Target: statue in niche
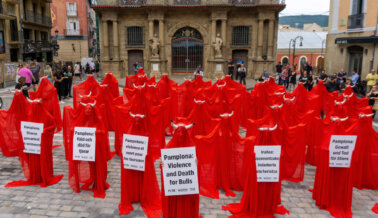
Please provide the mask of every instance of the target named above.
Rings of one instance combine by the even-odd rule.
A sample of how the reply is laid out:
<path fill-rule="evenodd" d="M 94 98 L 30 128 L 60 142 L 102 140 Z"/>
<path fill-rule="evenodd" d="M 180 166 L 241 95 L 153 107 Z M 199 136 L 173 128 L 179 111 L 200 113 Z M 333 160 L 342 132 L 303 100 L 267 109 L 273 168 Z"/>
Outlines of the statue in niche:
<path fill-rule="evenodd" d="M 222 52 L 223 40 L 221 38 L 219 32 L 216 36 L 214 44 L 215 56 L 216 57 L 222 57 Z"/>
<path fill-rule="evenodd" d="M 160 41 L 158 37 L 157 38 L 157 34 L 153 34 L 155 35 L 148 41 L 150 42 L 151 54 L 152 57 L 157 58 L 159 57 Z"/>

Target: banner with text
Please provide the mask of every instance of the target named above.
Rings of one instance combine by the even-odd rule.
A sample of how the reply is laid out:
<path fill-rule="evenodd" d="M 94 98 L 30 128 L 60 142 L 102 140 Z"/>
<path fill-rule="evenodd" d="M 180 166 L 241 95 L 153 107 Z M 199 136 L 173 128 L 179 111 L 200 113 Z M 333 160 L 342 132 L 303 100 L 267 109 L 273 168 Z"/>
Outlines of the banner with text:
<path fill-rule="evenodd" d="M 257 176 L 257 182 L 279 182 L 280 159 L 281 151 L 281 146 L 279 145 L 265 146 L 256 146 L 254 147 L 255 157 Z"/>
<path fill-rule="evenodd" d="M 81 127 L 76 127 L 74 128 L 73 151 L 73 160 L 90 161 L 95 161 L 96 140 L 95 131 L 96 133 L 96 128 Z"/>
<path fill-rule="evenodd" d="M 352 154 L 356 144 L 357 136 L 347 135 L 332 135 L 331 138 L 329 149 L 329 167 L 334 167 L 349 168 L 350 166 Z"/>
<path fill-rule="evenodd" d="M 38 123 L 21 121 L 21 131 L 23 139 L 24 147 L 23 153 L 41 154 L 41 135 L 43 132 L 44 123 Z"/>
<path fill-rule="evenodd" d="M 184 148 L 161 149 L 161 153 L 163 165 L 163 176 L 164 182 L 165 196 L 199 194 L 198 177 L 197 167 L 196 158 L 197 160 L 195 147 L 186 147 Z"/>
<path fill-rule="evenodd" d="M 140 171 L 144 171 L 145 169 L 145 158 L 147 153 L 148 145 L 148 137 L 135 135 L 123 134 L 123 145 L 122 149 L 123 159 L 123 167 L 126 169 L 136 170 Z"/>

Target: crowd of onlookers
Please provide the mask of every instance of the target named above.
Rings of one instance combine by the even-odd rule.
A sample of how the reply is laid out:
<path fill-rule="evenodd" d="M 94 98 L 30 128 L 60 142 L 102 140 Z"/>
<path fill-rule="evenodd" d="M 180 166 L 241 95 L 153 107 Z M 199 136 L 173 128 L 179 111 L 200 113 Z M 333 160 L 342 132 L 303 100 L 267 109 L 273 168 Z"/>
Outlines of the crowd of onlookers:
<path fill-rule="evenodd" d="M 45 65 L 43 71 L 40 65 L 36 60 L 32 62 L 23 64 L 19 64 L 17 69 L 16 84 L 15 88 L 22 91 L 25 97 L 29 97 L 28 90 L 37 91 L 41 76 L 42 77 L 45 76 L 55 86 L 59 100 L 62 104 L 64 99 L 72 98 L 71 89 L 72 91 L 72 86 L 75 82 L 75 78 L 79 78 L 81 79 L 83 75 L 88 74 L 98 74 L 99 70 L 99 62 L 94 63 L 93 61 L 87 63 L 82 67 L 80 63 L 70 64 L 65 64 L 61 65 L 57 64 L 49 64 Z"/>

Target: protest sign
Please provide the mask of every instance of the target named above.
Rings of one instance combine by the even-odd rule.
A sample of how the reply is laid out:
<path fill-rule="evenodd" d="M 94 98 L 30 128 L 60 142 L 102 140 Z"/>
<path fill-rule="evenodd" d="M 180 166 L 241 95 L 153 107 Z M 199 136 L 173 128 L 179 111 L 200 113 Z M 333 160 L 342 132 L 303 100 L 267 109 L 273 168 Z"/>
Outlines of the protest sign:
<path fill-rule="evenodd" d="M 329 167 L 334 167 L 349 168 L 350 166 L 352 154 L 355 147 L 357 136 L 347 135 L 332 135 L 331 138 L 329 149 Z"/>
<path fill-rule="evenodd" d="M 95 131 L 96 133 L 96 128 L 81 127 L 75 127 L 74 131 L 73 148 L 73 160 L 90 161 L 95 161 L 96 140 Z"/>
<path fill-rule="evenodd" d="M 38 123 L 21 121 L 21 131 L 23 139 L 24 147 L 23 153 L 41 154 L 41 135 L 43 132 L 44 123 Z"/>
<path fill-rule="evenodd" d="M 145 169 L 145 158 L 147 153 L 148 145 L 148 137 L 135 135 L 123 134 L 123 145 L 122 149 L 123 159 L 123 167 L 126 169 L 136 170 L 140 171 L 144 171 Z"/>
<path fill-rule="evenodd" d="M 279 170 L 280 164 L 281 146 L 279 145 L 271 146 L 267 146 L 263 145 L 265 146 L 256 146 L 254 147 L 255 157 L 257 176 L 257 182 L 279 182 Z"/>
<path fill-rule="evenodd" d="M 163 165 L 163 176 L 164 182 L 165 196 L 184 195 L 197 194 L 199 193 L 198 178 L 197 166 L 196 161 L 196 152 L 195 147 L 186 147 L 184 148 L 161 149 L 161 153 Z"/>

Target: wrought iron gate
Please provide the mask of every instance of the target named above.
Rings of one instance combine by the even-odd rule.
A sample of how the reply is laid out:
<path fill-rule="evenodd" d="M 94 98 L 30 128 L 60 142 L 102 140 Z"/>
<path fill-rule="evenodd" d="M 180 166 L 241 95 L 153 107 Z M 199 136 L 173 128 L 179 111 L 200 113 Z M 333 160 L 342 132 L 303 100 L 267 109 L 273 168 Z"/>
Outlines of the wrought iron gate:
<path fill-rule="evenodd" d="M 189 27 L 185 27 L 178 30 L 174 35 L 172 39 L 172 73 L 193 73 L 198 65 L 202 65 L 203 59 L 203 40 L 201 34 L 195 29 Z"/>

